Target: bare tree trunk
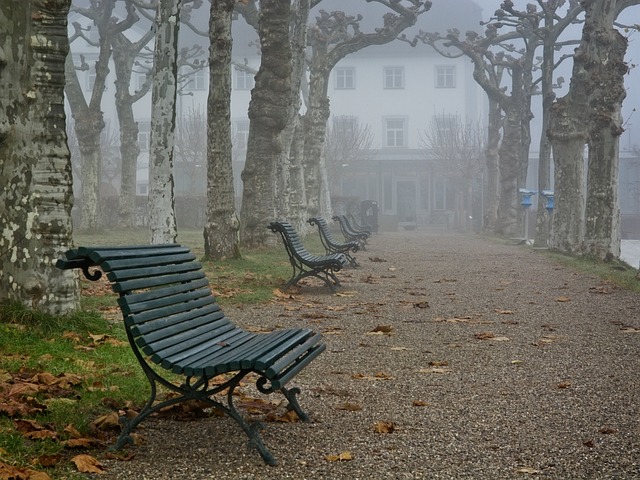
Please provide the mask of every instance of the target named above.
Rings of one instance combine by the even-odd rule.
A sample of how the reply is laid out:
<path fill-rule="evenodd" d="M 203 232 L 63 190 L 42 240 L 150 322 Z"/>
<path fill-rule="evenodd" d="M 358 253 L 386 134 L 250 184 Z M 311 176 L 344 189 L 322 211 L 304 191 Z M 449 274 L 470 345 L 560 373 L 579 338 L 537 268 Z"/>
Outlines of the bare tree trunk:
<path fill-rule="evenodd" d="M 592 122 L 602 114 L 611 115 L 609 122 L 619 122 L 615 110 L 611 111 L 610 105 L 602 112 L 593 109 L 601 96 L 605 95 L 605 88 L 617 90 L 620 86 L 617 79 L 612 85 L 610 76 L 601 77 L 603 70 L 615 70 L 619 68 L 620 51 L 610 51 L 614 43 L 610 34 L 615 16 L 616 0 L 594 0 L 582 3 L 586 12 L 580 47 L 576 48 L 569 92 L 553 104 L 551 111 L 551 123 L 547 133 L 552 143 L 555 165 L 555 207 L 552 223 L 552 232 L 550 246 L 567 253 L 579 254 L 584 253 L 583 245 L 585 229 L 584 176 L 584 146 L 597 136 L 598 127 Z M 611 202 L 617 203 L 617 197 L 612 193 L 606 201 L 611 206 L 601 214 L 617 215 Z M 604 182 L 611 182 L 611 174 L 617 172 L 617 163 L 609 165 Z M 606 156 L 615 152 L 617 161 L 617 149 L 606 148 Z M 615 228 L 617 220 L 607 226 L 602 223 L 602 228 Z M 605 194 L 610 187 L 593 193 Z M 607 63 L 611 54 L 614 59 L 613 65 Z M 610 248 L 612 242 L 606 241 L 606 249 Z M 613 94 L 612 99 L 621 96 L 618 92 Z M 616 79 L 620 72 L 611 72 Z M 618 136 L 620 132 L 614 132 L 614 136 Z M 590 216 L 596 213 L 591 209 Z M 623 46 L 621 56 L 625 55 Z"/>
<path fill-rule="evenodd" d="M 299 112 L 301 107 L 300 89 L 305 65 L 306 36 L 309 11 L 309 0 L 301 0 L 296 3 L 296 8 L 293 13 L 291 32 L 292 60 L 291 83 L 291 97 L 292 101 L 287 120 L 287 125 L 282 134 L 283 149 L 277 165 L 277 177 L 276 214 L 278 218 L 288 219 L 300 233 L 306 231 L 309 226 L 304 217 L 300 217 L 300 200 L 304 203 L 306 199 L 298 194 L 299 189 L 304 189 L 303 179 L 299 175 L 298 168 L 302 158 L 293 158 L 291 153 L 299 153 L 294 147 L 295 134 L 298 129 L 300 118 Z"/>
<path fill-rule="evenodd" d="M 326 124 L 330 115 L 329 100 L 327 96 L 327 85 L 330 68 L 321 68 L 312 66 L 309 87 L 309 106 L 304 117 L 304 136 L 305 140 L 304 159 L 305 190 L 307 197 L 307 210 L 310 217 L 321 215 L 321 194 L 322 190 L 321 169 L 321 161 L 323 154 L 323 148 L 326 132 Z"/>
<path fill-rule="evenodd" d="M 276 181 L 276 166 L 283 150 L 282 133 L 286 126 L 291 104 L 291 46 L 289 39 L 290 2 L 284 2 L 277 0 L 261 0 L 260 38 L 262 55 L 260 68 L 256 76 L 249 109 L 250 126 L 245 167 L 242 177 L 244 183 L 240 222 L 241 244 L 248 247 L 255 247 L 275 242 L 275 237 L 268 233 L 266 226 L 276 215 L 275 187 Z"/>
<path fill-rule="evenodd" d="M 598 60 L 589 64 L 593 69 L 591 74 L 601 87 L 598 91 L 592 92 L 590 106 L 593 111 L 589 136 L 589 153 L 587 183 L 587 194 L 583 254 L 603 259 L 618 258 L 620 254 L 620 211 L 618 201 L 619 139 L 623 129 L 621 125 L 621 106 L 626 94 L 624 83 L 624 75 L 629 71 L 624 61 L 627 45 L 627 39 L 613 28 L 615 0 L 607 0 L 601 4 L 595 5 L 591 14 L 594 19 L 593 30 L 590 34 L 591 42 L 596 43 Z"/>
<path fill-rule="evenodd" d="M 153 32 L 149 32 L 136 42 L 131 42 L 122 32 L 112 39 L 113 55 L 116 77 L 115 85 L 116 91 L 115 97 L 116 111 L 119 119 L 121 166 L 121 183 L 118 207 L 118 223 L 121 228 L 134 228 L 137 167 L 137 162 L 140 151 L 138 140 L 139 129 L 133 113 L 133 104 L 148 92 L 150 82 L 145 82 L 141 89 L 132 95 L 130 91 L 133 70 L 136 59 L 141 50 L 153 37 Z"/>
<path fill-rule="evenodd" d="M 67 17 L 71 0 L 23 0 L 19 2 L 4 2 L 0 4 L 0 159 L 0 183 L 4 186 L 0 193 L 0 268 L 0 298 L 15 300 L 31 308 L 53 314 L 67 313 L 79 308 L 79 288 L 74 274 L 56 269 L 54 263 L 72 244 L 71 208 L 73 201 L 70 155 L 66 140 L 64 103 L 65 61 L 68 51 Z"/>
<path fill-rule="evenodd" d="M 488 134 L 487 145 L 485 151 L 487 175 L 487 183 L 486 204 L 484 214 L 483 230 L 486 232 L 495 232 L 497 227 L 497 214 L 500 195 L 499 190 L 499 159 L 498 150 L 500 143 L 500 131 L 502 123 L 502 110 L 499 103 L 489 98 Z"/>
<path fill-rule="evenodd" d="M 586 114 L 586 95 L 581 84 L 581 96 L 576 92 L 578 79 L 576 75 L 571 81 L 572 85 L 576 85 L 567 96 L 557 100 L 551 110 L 551 119 L 548 134 L 552 144 L 555 167 L 555 206 L 552 218 L 552 227 L 549 246 L 560 251 L 568 253 L 579 253 L 583 236 L 584 204 L 584 147 L 587 139 Z"/>
<path fill-rule="evenodd" d="M 176 118 L 177 70 L 179 20 L 182 0 L 159 0 L 155 22 L 156 34 L 152 96 L 152 108 L 149 173 L 150 177 L 149 209 L 150 244 L 175 243 L 177 238 L 177 230 L 174 201 L 173 156 Z"/>
<path fill-rule="evenodd" d="M 524 96 L 522 80 L 522 69 L 520 64 L 516 62 L 512 64 L 512 93 L 509 99 L 503 99 L 502 106 L 505 112 L 505 118 L 503 122 L 503 139 L 499 149 L 500 187 L 500 195 L 496 233 L 507 236 L 517 235 L 519 231 L 518 227 L 521 223 L 518 218 L 519 214 L 518 188 L 522 167 L 522 126 L 524 115 Z"/>
<path fill-rule="evenodd" d="M 232 16 L 235 0 L 212 1 L 210 16 L 210 75 L 208 104 L 207 181 L 207 221 L 204 229 L 205 247 L 205 257 L 212 259 L 219 259 L 227 257 L 239 257 L 238 233 L 239 222 L 235 212 L 232 163 L 231 120 L 230 108 L 231 94 L 231 62 L 232 40 L 231 34 Z"/>

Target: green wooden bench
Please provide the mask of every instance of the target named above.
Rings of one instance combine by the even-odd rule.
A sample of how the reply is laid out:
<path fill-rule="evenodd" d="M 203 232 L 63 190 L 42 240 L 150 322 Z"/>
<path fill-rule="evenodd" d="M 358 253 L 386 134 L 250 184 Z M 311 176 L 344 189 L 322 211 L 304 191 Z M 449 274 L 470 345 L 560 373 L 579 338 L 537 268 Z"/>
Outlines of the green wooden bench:
<path fill-rule="evenodd" d="M 342 233 L 346 240 L 347 241 L 353 241 L 357 242 L 362 250 L 366 250 L 365 247 L 371 234 L 370 232 L 366 231 L 360 231 L 353 228 L 350 223 L 348 219 L 345 215 L 338 215 L 331 218 L 338 222 Z"/>
<path fill-rule="evenodd" d="M 320 335 L 306 328 L 294 328 L 265 333 L 250 333 L 236 326 L 225 316 L 212 293 L 202 268 L 188 248 L 176 244 L 118 247 L 81 247 L 67 251 L 64 258 L 57 261 L 56 266 L 61 269 L 80 269 L 89 280 L 97 280 L 105 273 L 114 291 L 119 294 L 118 303 L 123 315 L 126 333 L 134 353 L 149 381 L 151 388 L 150 398 L 141 411 L 132 420 L 122 419 L 123 429 L 113 449 L 119 449 L 131 442 L 131 433 L 136 426 L 150 415 L 167 406 L 190 400 L 200 400 L 223 411 L 236 421 L 248 436 L 250 444 L 257 448 L 266 464 L 276 464 L 275 459 L 264 445 L 258 433 L 259 424 L 247 422 L 233 404 L 234 391 L 244 377 L 253 372 L 258 375 L 255 387 L 265 395 L 279 390 L 288 401 L 287 409 L 295 411 L 301 420 L 308 420 L 308 416 L 301 410 L 296 397 L 300 389 L 285 387 L 299 372 L 326 348 Z M 155 402 L 157 388 L 160 384 L 178 395 L 159 403 Z M 176 385 L 165 378 L 163 369 L 185 377 L 182 385 Z M 100 267 L 95 271 L 90 271 L 90 267 Z"/>
<path fill-rule="evenodd" d="M 352 267 L 357 267 L 359 266 L 355 258 L 351 254 L 350 252 L 355 253 L 361 248 L 357 241 L 341 242 L 334 238 L 332 233 L 325 219 L 321 217 L 313 217 L 308 220 L 309 223 L 318 227 L 320 238 L 327 254 L 338 253 L 343 253 L 346 257 Z"/>
<path fill-rule="evenodd" d="M 324 281 L 326 285 L 330 288 L 331 292 L 335 294 L 335 287 L 341 285 L 335 273 L 343 268 L 348 262 L 346 255 L 342 253 L 335 253 L 324 255 L 312 255 L 304 246 L 295 228 L 289 222 L 272 222 L 267 226 L 271 231 L 280 234 L 293 269 L 293 274 L 290 280 L 285 284 L 285 288 L 295 285 L 299 280 L 308 276 L 314 276 Z"/>

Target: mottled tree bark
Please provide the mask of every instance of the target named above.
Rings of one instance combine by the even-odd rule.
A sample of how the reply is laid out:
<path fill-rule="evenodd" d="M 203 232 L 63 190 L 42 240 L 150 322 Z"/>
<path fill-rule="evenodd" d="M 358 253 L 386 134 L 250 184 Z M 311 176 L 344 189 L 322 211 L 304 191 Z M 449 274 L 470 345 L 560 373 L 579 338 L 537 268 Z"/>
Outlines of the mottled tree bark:
<path fill-rule="evenodd" d="M 216 259 L 239 256 L 238 234 L 239 224 L 235 211 L 232 163 L 231 120 L 230 106 L 231 94 L 231 62 L 232 40 L 231 34 L 232 16 L 235 0 L 221 0 L 211 3 L 210 20 L 210 52 L 209 61 L 210 75 L 208 104 L 207 181 L 207 221 L 204 229 L 205 247 L 205 258 Z"/>
<path fill-rule="evenodd" d="M 56 269 L 54 263 L 72 244 L 71 208 L 73 204 L 70 153 L 66 142 L 64 102 L 64 66 L 68 48 L 67 17 L 71 0 L 23 0 L 0 3 L 0 185 L 0 279 L 0 299 L 17 301 L 31 308 L 53 314 L 67 313 L 79 307 L 79 288 L 74 274 Z"/>
<path fill-rule="evenodd" d="M 486 201 L 484 210 L 483 231 L 492 233 L 496 231 L 499 199 L 499 157 L 498 150 L 500 143 L 500 132 L 502 125 L 502 110 L 498 102 L 489 99 L 489 106 L 487 144 L 485 151 L 487 176 L 486 183 L 487 187 L 486 194 Z"/>
<path fill-rule="evenodd" d="M 137 58 L 141 51 L 153 38 L 153 34 L 151 30 L 135 42 L 130 41 L 124 34 L 120 33 L 112 39 L 114 65 L 116 77 L 115 86 L 116 90 L 115 99 L 116 110 L 119 122 L 120 132 L 121 178 L 121 184 L 118 202 L 118 225 L 123 228 L 134 228 L 137 167 L 137 162 L 140 151 L 138 140 L 139 129 L 133 113 L 133 105 L 149 91 L 150 81 L 146 82 L 138 92 L 130 93 L 133 69 Z"/>
<path fill-rule="evenodd" d="M 309 226 L 305 214 L 306 201 L 304 179 L 301 168 L 302 152 L 295 143 L 295 136 L 299 129 L 301 117 L 299 113 L 302 101 L 299 93 L 305 68 L 305 56 L 307 41 L 307 25 L 310 7 L 309 0 L 300 0 L 295 3 L 295 9 L 292 13 L 292 18 L 290 30 L 292 57 L 291 86 L 291 103 L 287 118 L 287 125 L 282 133 L 282 139 L 283 149 L 277 165 L 277 177 L 276 214 L 277 218 L 288 219 L 294 226 L 298 232 L 304 233 Z"/>
<path fill-rule="evenodd" d="M 240 222 L 241 244 L 250 248 L 275 242 L 275 237 L 268 233 L 266 225 L 276 217 L 276 166 L 283 150 L 282 133 L 286 126 L 292 101 L 291 94 L 291 47 L 289 39 L 290 2 L 284 2 L 277 0 L 261 0 L 259 37 L 261 42 L 261 64 L 255 79 L 255 83 L 249 108 L 250 130 L 248 140 L 246 161 L 242 177 L 244 183 Z"/>
<path fill-rule="evenodd" d="M 589 150 L 588 159 L 587 192 L 583 254 L 603 259 L 618 258 L 620 254 L 620 212 L 618 200 L 619 138 L 623 131 L 621 111 L 622 102 L 626 96 L 624 77 L 628 70 L 624 60 L 627 47 L 627 39 L 613 28 L 616 0 L 608 0 L 594 3 L 587 16 L 594 21 L 586 23 L 582 41 L 591 43 L 594 50 L 592 60 L 589 64 L 592 84 L 601 87 L 592 92 L 589 104 L 591 110 L 588 146 Z"/>
<path fill-rule="evenodd" d="M 177 238 L 177 227 L 175 215 L 173 161 L 176 115 L 178 38 L 182 0 L 159 0 L 155 23 L 156 33 L 152 94 L 152 107 L 149 169 L 150 185 L 148 204 L 150 235 L 151 244 L 175 243 Z"/>

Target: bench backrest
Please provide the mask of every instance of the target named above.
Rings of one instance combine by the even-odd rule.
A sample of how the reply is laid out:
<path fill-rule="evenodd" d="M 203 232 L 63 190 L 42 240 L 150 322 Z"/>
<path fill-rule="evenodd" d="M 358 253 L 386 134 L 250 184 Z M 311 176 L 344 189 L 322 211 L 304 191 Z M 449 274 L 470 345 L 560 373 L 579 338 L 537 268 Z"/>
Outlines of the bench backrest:
<path fill-rule="evenodd" d="M 343 257 L 335 254 L 331 254 L 323 256 L 313 255 L 305 248 L 294 226 L 287 222 L 271 222 L 268 226 L 269 229 L 280 234 L 290 259 L 297 259 L 303 263 L 310 266 L 330 265 L 338 271 L 344 264 Z"/>
<path fill-rule="evenodd" d="M 177 373 L 183 373 L 179 366 L 182 352 L 189 351 L 189 357 L 194 359 L 194 353 L 200 348 L 210 354 L 211 342 L 222 342 L 226 338 L 243 332 L 227 319 L 217 303 L 201 265 L 187 248 L 177 244 L 147 246 L 96 248 L 81 248 L 67 253 L 67 257 L 71 262 L 89 258 L 91 265 L 99 266 L 112 284 L 113 290 L 119 294 L 118 303 L 122 311 L 127 333 L 139 348 L 156 363 Z"/>

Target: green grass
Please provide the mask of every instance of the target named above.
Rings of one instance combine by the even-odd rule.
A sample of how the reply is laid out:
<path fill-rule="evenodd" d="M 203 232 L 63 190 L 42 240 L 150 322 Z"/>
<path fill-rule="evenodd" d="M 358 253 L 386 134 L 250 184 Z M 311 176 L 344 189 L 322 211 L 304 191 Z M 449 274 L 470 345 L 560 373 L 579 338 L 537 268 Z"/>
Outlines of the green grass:
<path fill-rule="evenodd" d="M 638 277 L 638 271 L 624 262 L 618 260 L 607 262 L 589 257 L 583 257 L 571 256 L 548 250 L 547 254 L 550 258 L 565 266 L 577 271 L 598 277 L 606 281 L 629 290 L 640 293 L 640 280 Z"/>

